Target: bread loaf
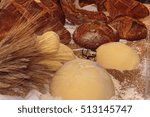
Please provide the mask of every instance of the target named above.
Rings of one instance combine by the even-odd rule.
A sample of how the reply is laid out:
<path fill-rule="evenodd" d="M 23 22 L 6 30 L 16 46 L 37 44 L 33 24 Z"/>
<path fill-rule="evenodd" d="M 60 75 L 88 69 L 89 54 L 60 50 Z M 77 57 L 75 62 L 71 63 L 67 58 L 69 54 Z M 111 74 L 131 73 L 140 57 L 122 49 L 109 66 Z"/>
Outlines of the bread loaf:
<path fill-rule="evenodd" d="M 129 16 L 135 18 L 143 18 L 149 15 L 149 11 L 148 11 L 147 7 L 146 7 L 141 3 L 139 1 L 131 0 L 106 0 L 105 6 L 109 14 L 113 19 L 117 17 L 118 16 Z"/>
<path fill-rule="evenodd" d="M 81 24 L 87 22 L 99 21 L 103 22 L 107 22 L 107 18 L 104 14 L 104 13 L 100 11 L 98 12 L 92 11 L 88 11 L 81 8 L 79 4 L 78 0 L 62 0 L 61 2 L 62 8 L 64 12 L 66 17 L 71 23 L 76 24 Z"/>
<path fill-rule="evenodd" d="M 118 34 L 116 30 L 109 26 L 105 24 L 97 23 L 99 22 L 95 22 L 93 23 L 85 23 L 79 26 L 75 31 L 73 35 L 73 38 L 76 43 L 82 47 L 89 49 L 95 50 L 96 48 L 105 43 L 119 41 Z"/>
<path fill-rule="evenodd" d="M 119 37 L 122 39 L 125 39 L 131 41 L 143 39 L 145 39 L 147 35 L 147 29 L 145 25 L 145 24 L 138 20 L 127 16 L 122 16 L 124 17 L 118 17 L 111 22 L 110 25 L 115 28 L 118 32 L 119 33 Z"/>
<path fill-rule="evenodd" d="M 15 20 L 15 21 L 19 21 L 17 23 L 21 20 L 22 22 L 24 21 L 28 21 L 32 22 L 33 26 L 37 29 L 34 31 L 38 34 L 42 34 L 42 33 L 47 31 L 51 31 L 51 30 L 56 32 L 60 37 L 61 42 L 65 44 L 68 44 L 70 41 L 71 37 L 69 32 L 63 25 L 65 21 L 65 18 L 62 11 L 53 0 L 12 0 L 7 6 L 5 9 L 12 14 L 13 14 L 12 21 L 12 22 L 8 24 L 11 26 L 5 26 L 10 29 L 13 23 L 14 25 L 13 18 L 14 16 Z M 6 20 L 3 22 L 7 22 L 7 20 L 3 19 L 0 20 Z"/>

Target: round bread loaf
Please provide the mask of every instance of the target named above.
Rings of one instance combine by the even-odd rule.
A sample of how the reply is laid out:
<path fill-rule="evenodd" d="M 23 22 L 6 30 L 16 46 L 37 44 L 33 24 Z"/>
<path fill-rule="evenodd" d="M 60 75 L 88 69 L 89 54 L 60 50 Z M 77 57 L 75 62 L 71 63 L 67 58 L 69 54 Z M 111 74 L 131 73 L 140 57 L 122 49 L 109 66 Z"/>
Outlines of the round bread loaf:
<path fill-rule="evenodd" d="M 96 48 L 105 43 L 112 42 L 114 42 L 119 41 L 118 34 L 116 30 L 109 26 L 105 24 L 97 23 L 99 22 L 95 22 L 93 23 L 85 23 L 79 26 L 75 31 L 73 35 L 73 38 L 76 43 L 82 47 L 89 49 L 95 50 Z"/>

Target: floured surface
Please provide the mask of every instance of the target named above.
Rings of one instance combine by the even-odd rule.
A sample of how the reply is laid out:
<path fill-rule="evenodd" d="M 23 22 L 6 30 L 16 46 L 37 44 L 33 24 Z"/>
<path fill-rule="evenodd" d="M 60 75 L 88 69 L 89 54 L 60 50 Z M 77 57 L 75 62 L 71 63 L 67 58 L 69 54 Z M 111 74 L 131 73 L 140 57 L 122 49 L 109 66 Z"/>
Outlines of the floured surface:
<path fill-rule="evenodd" d="M 115 96 L 112 97 L 112 100 L 143 100 L 144 98 L 143 99 L 143 94 L 138 92 L 136 88 L 136 87 L 133 86 L 123 87 L 123 84 L 126 82 L 122 83 L 121 83 L 117 80 L 113 78 L 113 80 L 115 88 Z"/>

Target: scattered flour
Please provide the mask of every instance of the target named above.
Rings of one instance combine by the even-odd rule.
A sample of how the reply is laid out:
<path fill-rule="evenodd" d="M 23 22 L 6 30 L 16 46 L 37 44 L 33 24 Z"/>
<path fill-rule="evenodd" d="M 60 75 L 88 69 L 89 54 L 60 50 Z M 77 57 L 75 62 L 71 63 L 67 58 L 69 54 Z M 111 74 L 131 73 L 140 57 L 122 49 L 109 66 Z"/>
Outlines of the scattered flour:
<path fill-rule="evenodd" d="M 143 94 L 141 94 L 138 92 L 137 91 L 136 87 L 125 87 L 127 88 L 123 87 L 123 86 L 119 81 L 113 78 L 112 78 L 114 83 L 115 91 L 115 96 L 112 97 L 112 100 L 143 100 L 144 98 L 143 99 Z"/>

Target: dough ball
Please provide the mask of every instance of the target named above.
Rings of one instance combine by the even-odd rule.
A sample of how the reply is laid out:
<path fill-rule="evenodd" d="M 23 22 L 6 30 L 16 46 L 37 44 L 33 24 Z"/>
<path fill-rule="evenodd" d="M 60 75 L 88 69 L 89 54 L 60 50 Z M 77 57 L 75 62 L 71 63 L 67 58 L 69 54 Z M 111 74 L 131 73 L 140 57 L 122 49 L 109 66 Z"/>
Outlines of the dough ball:
<path fill-rule="evenodd" d="M 75 60 L 69 62 L 64 65 L 55 75 L 52 80 L 51 89 L 52 95 L 57 97 L 61 97 L 62 99 L 69 100 L 94 100 L 109 99 L 113 96 L 115 92 L 114 90 L 114 86 L 111 78 L 107 72 L 94 62 L 92 62 L 88 60 L 79 59 L 75 59 Z"/>
<path fill-rule="evenodd" d="M 110 69 L 114 69 L 122 71 L 125 70 L 132 70 L 137 68 L 139 64 L 140 60 L 139 56 L 136 51 L 132 48 L 128 46 L 125 44 L 118 42 L 111 42 L 113 43 L 108 43 L 101 46 L 97 49 L 97 54 L 96 59 L 98 64 L 99 64 L 105 68 Z"/>

